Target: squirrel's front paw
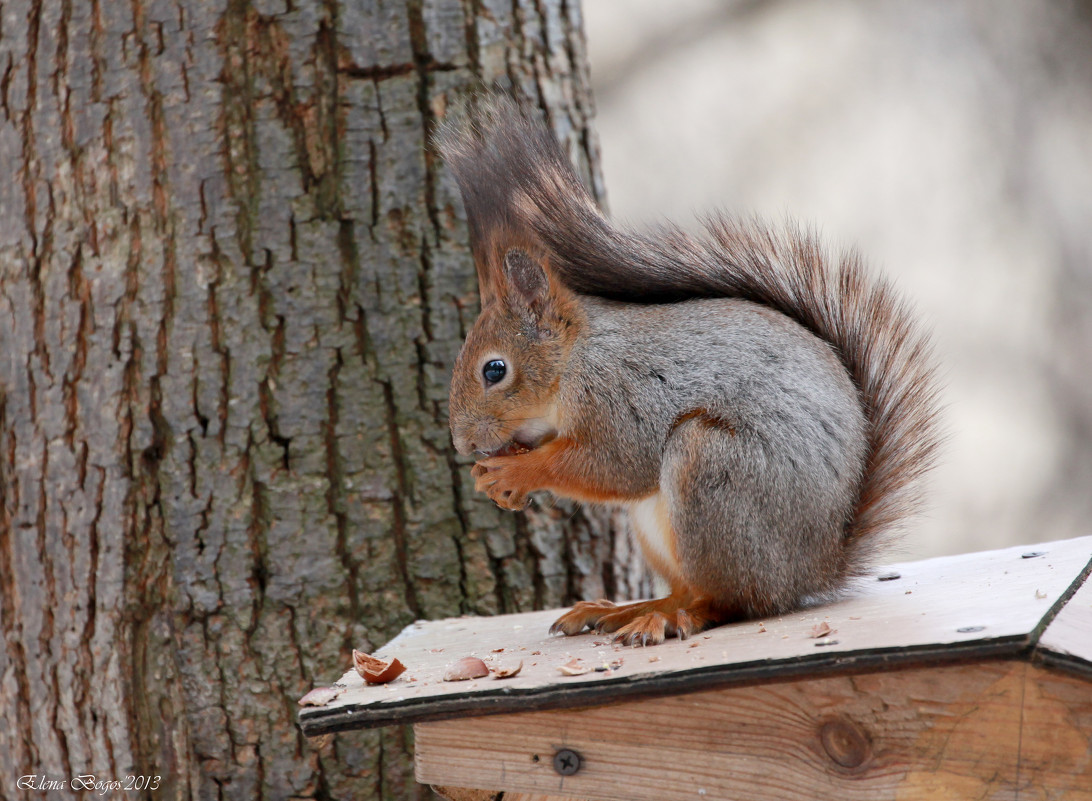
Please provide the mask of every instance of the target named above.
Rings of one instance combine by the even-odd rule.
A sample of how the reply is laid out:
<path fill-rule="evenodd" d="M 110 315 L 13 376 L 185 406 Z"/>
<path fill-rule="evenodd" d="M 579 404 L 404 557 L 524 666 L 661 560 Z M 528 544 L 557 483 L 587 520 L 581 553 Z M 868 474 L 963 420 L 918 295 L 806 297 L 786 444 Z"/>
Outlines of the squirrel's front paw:
<path fill-rule="evenodd" d="M 528 504 L 527 494 L 534 488 L 523 486 L 519 480 L 518 457 L 503 456 L 487 458 L 475 464 L 470 473 L 475 479 L 475 489 L 485 494 L 501 508 L 517 511 L 524 509 Z"/>

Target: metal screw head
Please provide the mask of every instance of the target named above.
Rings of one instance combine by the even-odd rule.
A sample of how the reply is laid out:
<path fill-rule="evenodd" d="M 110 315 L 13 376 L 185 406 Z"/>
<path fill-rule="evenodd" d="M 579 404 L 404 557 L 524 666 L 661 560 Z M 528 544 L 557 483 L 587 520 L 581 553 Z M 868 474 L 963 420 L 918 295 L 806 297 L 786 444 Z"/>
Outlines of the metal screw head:
<path fill-rule="evenodd" d="M 957 628 L 957 632 L 962 633 L 971 633 L 981 631 L 985 629 L 985 626 L 979 625 L 974 625 L 970 626 L 966 626 Z"/>
<path fill-rule="evenodd" d="M 1022 554 L 1021 558 L 1026 559 L 1035 558 L 1043 555 L 1047 552 L 1043 551 L 1030 551 Z"/>
<path fill-rule="evenodd" d="M 554 754 L 553 763 L 556 772 L 564 776 L 572 775 L 578 772 L 581 766 L 582 762 L 580 755 L 575 751 L 568 749 L 560 749 Z"/>
<path fill-rule="evenodd" d="M 896 580 L 901 578 L 901 574 L 896 571 L 891 571 L 880 575 L 876 577 L 878 581 L 889 581 Z"/>

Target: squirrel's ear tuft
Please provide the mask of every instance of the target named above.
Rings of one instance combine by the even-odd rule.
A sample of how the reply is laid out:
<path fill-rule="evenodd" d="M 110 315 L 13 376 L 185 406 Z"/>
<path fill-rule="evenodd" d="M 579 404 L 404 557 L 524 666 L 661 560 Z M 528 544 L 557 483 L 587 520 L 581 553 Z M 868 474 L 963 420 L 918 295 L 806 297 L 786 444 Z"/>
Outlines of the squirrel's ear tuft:
<path fill-rule="evenodd" d="M 508 284 L 519 303 L 533 311 L 539 308 L 549 297 L 549 282 L 543 267 L 524 250 L 514 248 L 507 251 L 504 257 L 504 271 Z"/>

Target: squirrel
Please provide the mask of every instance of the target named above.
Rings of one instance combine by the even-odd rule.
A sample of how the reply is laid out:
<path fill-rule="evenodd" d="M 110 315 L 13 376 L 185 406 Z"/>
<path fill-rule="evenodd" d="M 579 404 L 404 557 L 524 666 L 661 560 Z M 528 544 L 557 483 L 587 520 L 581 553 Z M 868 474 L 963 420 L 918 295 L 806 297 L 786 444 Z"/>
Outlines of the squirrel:
<path fill-rule="evenodd" d="M 459 454 L 475 454 L 474 486 L 503 508 L 520 511 L 533 491 L 547 490 L 559 497 L 626 507 L 647 563 L 671 586 L 668 597 L 619 605 L 605 600 L 579 602 L 549 629 L 571 636 L 589 628 L 627 644 L 653 645 L 673 635 L 682 639 L 721 623 L 779 614 L 837 595 L 853 578 L 865 575 L 878 547 L 921 502 L 921 477 L 934 463 L 939 443 L 937 384 L 929 339 L 887 281 L 871 277 L 854 251 L 832 259 L 812 234 L 788 223 L 783 231 L 722 215 L 709 216 L 701 238 L 666 225 L 647 235 L 621 230 L 604 217 L 547 127 L 513 99 L 498 94 L 481 101 L 469 124 L 448 123 L 439 134 L 440 153 L 456 178 L 466 213 L 483 308 L 454 364 L 449 405 L 452 440 Z"/>

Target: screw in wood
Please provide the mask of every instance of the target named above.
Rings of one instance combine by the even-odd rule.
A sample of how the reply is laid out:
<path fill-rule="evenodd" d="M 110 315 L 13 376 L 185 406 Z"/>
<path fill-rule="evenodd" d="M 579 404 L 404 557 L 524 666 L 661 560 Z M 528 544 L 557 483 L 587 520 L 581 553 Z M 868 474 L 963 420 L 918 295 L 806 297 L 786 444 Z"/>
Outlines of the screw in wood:
<path fill-rule="evenodd" d="M 819 731 L 820 741 L 826 754 L 841 767 L 851 769 L 860 767 L 871 756 L 871 742 L 867 732 L 854 722 L 844 717 L 839 717 L 828 720 L 822 724 Z"/>
<path fill-rule="evenodd" d="M 985 626 L 979 625 L 972 626 L 967 626 L 958 628 L 956 632 L 963 633 L 971 633 L 981 631 L 985 629 Z"/>
<path fill-rule="evenodd" d="M 901 574 L 896 571 L 892 571 L 887 573 L 882 574 L 877 577 L 877 581 L 889 581 L 896 580 L 901 578 Z"/>
<path fill-rule="evenodd" d="M 1029 559 L 1038 557 L 1043 555 L 1047 552 L 1041 551 L 1030 551 L 1022 554 L 1021 558 L 1025 559 Z"/>
<path fill-rule="evenodd" d="M 565 776 L 572 775 L 579 771 L 582 763 L 580 755 L 576 752 L 570 749 L 560 749 L 554 754 L 553 764 L 556 771 L 561 775 Z"/>

